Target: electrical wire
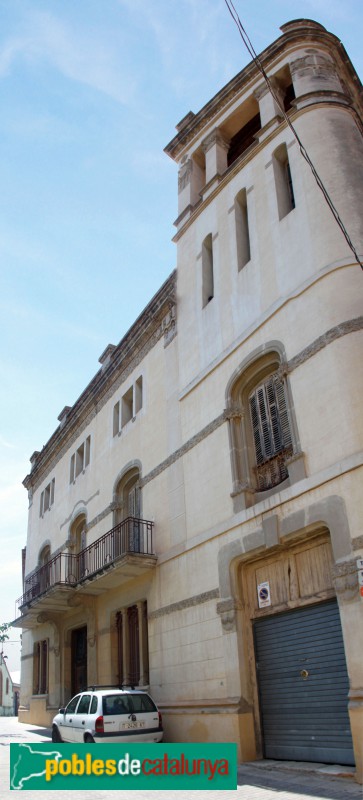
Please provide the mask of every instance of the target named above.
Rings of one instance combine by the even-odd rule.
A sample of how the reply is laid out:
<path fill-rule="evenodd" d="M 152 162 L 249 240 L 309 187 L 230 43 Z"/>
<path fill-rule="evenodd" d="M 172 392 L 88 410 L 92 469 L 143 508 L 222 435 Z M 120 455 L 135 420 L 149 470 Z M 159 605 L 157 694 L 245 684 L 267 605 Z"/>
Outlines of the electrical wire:
<path fill-rule="evenodd" d="M 258 56 L 234 6 L 232 0 L 225 0 L 225 3 L 239 31 L 241 37 L 252 59 L 258 68 L 262 75 L 274 100 L 278 107 L 284 119 L 291 130 L 299 146 L 301 154 L 309 166 L 317 184 L 323 195 L 328 206 L 343 234 L 350 249 L 354 255 L 357 263 L 363 270 L 363 264 L 360 258 L 344 224 L 329 194 L 313 163 L 296 130 L 285 110 L 265 70 L 263 65 Z"/>

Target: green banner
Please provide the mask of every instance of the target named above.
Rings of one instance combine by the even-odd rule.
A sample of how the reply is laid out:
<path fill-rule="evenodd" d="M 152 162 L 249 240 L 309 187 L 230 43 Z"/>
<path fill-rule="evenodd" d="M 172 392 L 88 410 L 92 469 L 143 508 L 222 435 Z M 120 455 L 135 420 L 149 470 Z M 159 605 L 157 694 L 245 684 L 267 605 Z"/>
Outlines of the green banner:
<path fill-rule="evenodd" d="M 57 744 L 43 743 L 10 744 L 10 789 L 15 790 L 116 790 L 224 790 L 237 788 L 237 745 L 232 743 L 192 744 L 92 744 Z"/>

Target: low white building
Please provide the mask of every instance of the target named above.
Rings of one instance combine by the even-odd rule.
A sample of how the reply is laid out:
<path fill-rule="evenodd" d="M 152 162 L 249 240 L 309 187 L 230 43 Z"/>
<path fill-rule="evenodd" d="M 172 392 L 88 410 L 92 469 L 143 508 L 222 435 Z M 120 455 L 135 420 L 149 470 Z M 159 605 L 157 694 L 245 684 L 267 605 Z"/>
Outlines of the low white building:
<path fill-rule="evenodd" d="M 1 652 L 0 657 L 0 716 L 13 716 L 17 714 L 19 696 L 20 684 L 13 681 L 7 666 L 6 658 Z"/>

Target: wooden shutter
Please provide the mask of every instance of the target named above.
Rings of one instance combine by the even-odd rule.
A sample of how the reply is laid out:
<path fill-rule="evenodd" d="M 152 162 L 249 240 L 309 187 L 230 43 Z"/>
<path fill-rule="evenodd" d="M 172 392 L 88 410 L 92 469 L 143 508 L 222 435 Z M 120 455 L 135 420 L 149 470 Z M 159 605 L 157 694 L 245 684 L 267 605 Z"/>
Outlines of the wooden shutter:
<path fill-rule="evenodd" d="M 283 383 L 275 376 L 271 376 L 264 384 L 258 387 L 250 397 L 250 409 L 257 464 L 258 465 L 268 460 L 284 450 L 290 448 L 292 444 Z"/>
<path fill-rule="evenodd" d="M 287 449 L 292 447 L 292 441 L 287 409 L 284 386 L 282 381 L 276 378 L 275 377 L 274 383 L 276 398 L 278 407 L 280 426 L 282 437 L 283 448 Z"/>

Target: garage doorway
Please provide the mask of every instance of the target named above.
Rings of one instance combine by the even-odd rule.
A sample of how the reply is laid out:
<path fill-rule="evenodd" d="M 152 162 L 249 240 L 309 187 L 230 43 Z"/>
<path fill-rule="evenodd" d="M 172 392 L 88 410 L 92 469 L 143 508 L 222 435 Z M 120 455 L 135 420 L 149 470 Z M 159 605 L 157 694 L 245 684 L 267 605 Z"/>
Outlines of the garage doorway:
<path fill-rule="evenodd" d="M 296 760 L 355 765 L 347 704 L 349 685 L 339 611 L 337 601 L 333 600 L 258 619 L 253 624 L 264 757 L 273 759 Z"/>

